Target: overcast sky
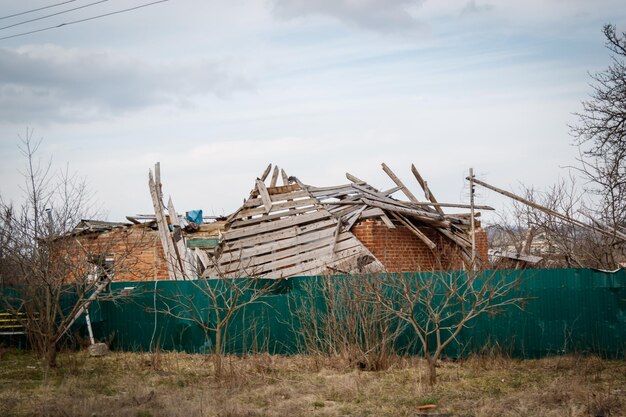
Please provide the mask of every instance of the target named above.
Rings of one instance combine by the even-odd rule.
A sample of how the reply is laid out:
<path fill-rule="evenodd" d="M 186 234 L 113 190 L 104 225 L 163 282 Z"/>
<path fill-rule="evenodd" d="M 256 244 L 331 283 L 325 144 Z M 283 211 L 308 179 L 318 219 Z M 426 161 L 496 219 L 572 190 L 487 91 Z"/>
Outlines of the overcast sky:
<path fill-rule="evenodd" d="M 238 207 L 268 163 L 274 162 L 306 183 L 316 185 L 344 184 L 347 171 L 383 189 L 392 185 L 379 166 L 384 161 L 422 198 L 408 167 L 414 162 L 441 202 L 467 202 L 465 177 L 472 166 L 480 179 L 513 190 L 521 183 L 543 188 L 565 175 L 577 156 L 568 127 L 590 91 L 588 72 L 600 71 L 610 63 L 601 31 L 603 24 L 612 23 L 626 31 L 626 7 L 623 0 L 449 0 L 234 0 L 228 1 L 172 0 L 137 10 L 0 41 L 0 193 L 4 199 L 19 201 L 22 163 L 16 144 L 27 128 L 44 140 L 40 156 L 53 158 L 55 168 L 66 166 L 84 176 L 111 220 L 121 220 L 126 215 L 152 212 L 147 183 L 148 169 L 160 160 L 165 194 L 171 194 L 179 211 L 203 208 L 206 215 L 228 213 Z M 97 2 L 77 0 L 52 8 L 0 20 L 0 38 L 146 4 L 151 0 L 112 0 L 13 27 L 7 26 Z M 63 0 L 1 1 L 0 15 L 6 16 L 58 3 Z M 500 207 L 501 200 L 488 191 L 480 191 L 479 202 Z"/>

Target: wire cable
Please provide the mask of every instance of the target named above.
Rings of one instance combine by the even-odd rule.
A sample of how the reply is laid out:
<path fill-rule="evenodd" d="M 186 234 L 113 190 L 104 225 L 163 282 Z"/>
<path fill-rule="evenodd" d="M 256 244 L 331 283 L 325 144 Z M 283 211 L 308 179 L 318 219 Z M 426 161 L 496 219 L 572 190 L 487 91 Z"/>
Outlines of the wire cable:
<path fill-rule="evenodd" d="M 22 12 L 10 15 L 0 17 L 0 20 L 2 20 L 34 12 L 54 7 L 69 3 L 76 1 L 77 0 L 69 0 L 64 2 L 58 3 L 51 5 L 38 8 L 29 10 Z"/>
<path fill-rule="evenodd" d="M 28 20 L 20 22 L 4 27 L 0 27 L 0 30 L 2 30 L 10 28 L 28 23 L 45 19 L 51 17 L 67 13 L 95 5 L 109 1 L 110 0 L 100 0 L 93 3 L 88 4 L 65 10 L 59 12 Z"/>
<path fill-rule="evenodd" d="M 88 18 L 62 23 L 58 25 L 30 31 L 4 37 L 0 37 L 0 41 L 4 40 L 36 33 L 58 28 L 74 24 L 97 19 L 134 10 L 150 6 L 155 4 L 162 3 L 169 1 L 170 0 L 159 0 L 130 8 L 108 13 L 90 17 Z"/>

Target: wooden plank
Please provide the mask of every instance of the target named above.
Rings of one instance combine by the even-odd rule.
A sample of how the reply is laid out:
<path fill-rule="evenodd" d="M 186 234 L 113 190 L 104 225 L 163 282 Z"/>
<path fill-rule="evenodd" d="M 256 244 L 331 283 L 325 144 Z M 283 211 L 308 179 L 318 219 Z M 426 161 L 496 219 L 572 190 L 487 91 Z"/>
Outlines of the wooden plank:
<path fill-rule="evenodd" d="M 431 251 L 434 251 L 437 247 L 435 243 L 431 240 L 422 232 L 407 219 L 401 215 L 396 213 L 392 213 L 392 215 L 409 229 L 413 233 L 424 243 L 428 246 Z"/>
<path fill-rule="evenodd" d="M 337 201 L 327 202 L 322 202 L 322 204 L 327 206 L 338 205 L 363 205 L 363 203 L 360 199 L 358 200 Z"/>
<path fill-rule="evenodd" d="M 390 189 L 382 191 L 381 194 L 382 194 L 388 197 L 395 193 L 396 192 L 402 189 L 402 187 L 397 186 Z"/>
<path fill-rule="evenodd" d="M 202 250 L 198 248 L 194 248 L 194 252 L 201 264 L 203 268 L 204 269 L 205 269 L 212 265 L 212 264 L 207 254 Z"/>
<path fill-rule="evenodd" d="M 271 169 L 272 165 L 271 162 L 266 168 L 263 173 L 259 179 L 264 182 L 266 179 Z"/>
<path fill-rule="evenodd" d="M 424 206 L 431 207 L 441 207 L 462 208 L 471 208 L 471 206 L 467 204 L 447 203 L 440 203 L 418 202 L 412 202 L 411 205 L 420 207 Z M 475 205 L 473 208 L 483 210 L 494 210 L 496 209 L 490 206 L 479 205 Z"/>
<path fill-rule="evenodd" d="M 338 243 L 342 225 L 342 222 L 338 220 L 334 235 L 334 238 L 332 246 L 331 253 L 334 253 L 336 250 L 337 243 Z"/>
<path fill-rule="evenodd" d="M 371 206 L 378 207 L 382 209 L 396 212 L 411 216 L 420 220 L 423 221 L 435 224 L 439 224 L 440 227 L 449 227 L 449 221 L 442 220 L 439 215 L 437 215 L 414 209 L 406 208 L 398 205 L 394 205 L 378 201 L 363 198 L 363 202 Z"/>
<path fill-rule="evenodd" d="M 560 213 L 529 200 L 526 199 L 512 193 L 489 184 L 475 178 L 473 178 L 473 182 L 498 193 L 536 209 L 554 217 L 556 217 L 562 220 L 588 230 L 598 232 L 612 238 L 617 238 L 626 242 L 626 234 L 622 233 L 616 228 L 609 228 L 601 224 L 597 221 L 593 221 L 598 225 L 596 226 L 588 224 Z M 603 226 L 605 228 L 596 227 L 598 226 Z"/>
<path fill-rule="evenodd" d="M 350 231 L 353 226 L 367 207 L 367 206 L 363 205 L 365 206 L 360 207 L 356 212 L 351 215 L 347 221 L 347 224 L 345 228 L 346 231 Z"/>
<path fill-rule="evenodd" d="M 290 268 L 297 265 L 317 260 L 321 258 L 327 258 L 327 262 L 332 261 L 332 256 L 331 247 L 328 245 L 314 250 L 310 250 L 291 257 L 278 260 L 274 262 L 267 263 L 254 267 L 261 274 L 273 271 L 277 271 L 284 268 Z M 347 253 L 345 251 L 360 252 L 362 244 L 354 238 L 353 238 L 337 243 L 337 253 Z"/>
<path fill-rule="evenodd" d="M 318 204 L 318 200 L 311 198 L 306 199 L 292 200 L 281 203 L 276 203 L 272 204 L 272 208 L 270 212 L 271 213 L 292 208 L 295 208 L 309 206 L 314 206 Z M 241 210 L 234 219 L 241 219 L 265 213 L 265 206 Z M 233 224 L 234 227 L 238 224 Z M 271 216 L 267 216 L 268 219 Z"/>
<path fill-rule="evenodd" d="M 390 229 L 395 229 L 396 227 L 388 217 L 386 214 L 384 214 L 380 216 L 380 217 L 384 224 Z"/>
<path fill-rule="evenodd" d="M 334 236 L 330 236 L 324 239 L 319 240 L 303 245 L 297 245 L 281 251 L 272 252 L 258 256 L 235 258 L 229 262 L 219 262 L 223 271 L 227 273 L 232 273 L 242 269 L 251 269 L 259 273 L 276 270 L 287 266 L 291 266 L 303 261 L 314 259 L 327 253 L 333 245 Z M 360 244 L 352 234 L 342 234 L 337 244 L 338 250 L 345 250 Z"/>
<path fill-rule="evenodd" d="M 280 194 L 270 195 L 272 203 L 273 202 L 285 201 L 289 200 L 306 197 L 310 197 L 309 193 L 303 190 L 297 191 L 292 191 L 285 193 Z M 244 203 L 243 208 L 256 207 L 263 204 L 262 198 L 250 198 Z"/>
<path fill-rule="evenodd" d="M 345 261 L 351 258 L 356 259 L 362 253 L 364 248 L 361 244 L 350 249 L 335 253 L 335 255 L 331 258 L 329 251 L 327 256 L 320 257 L 309 262 L 302 262 L 291 267 L 285 268 L 275 272 L 267 272 L 263 274 L 263 277 L 272 278 L 284 278 L 307 274 L 317 271 L 326 266 L 334 264 L 340 261 Z"/>
<path fill-rule="evenodd" d="M 271 195 L 282 194 L 294 191 L 298 191 L 304 189 L 298 184 L 290 184 L 292 185 L 274 186 L 267 189 L 269 194 Z"/>
<path fill-rule="evenodd" d="M 411 165 L 411 170 L 419 184 L 423 190 L 427 199 L 433 203 L 439 203 L 435 197 L 430 190 L 426 182 L 419 173 L 416 168 L 414 164 Z M 435 206 L 435 210 L 441 215 L 445 215 L 443 211 L 440 206 Z"/>
<path fill-rule="evenodd" d="M 282 181 L 284 186 L 288 186 L 289 184 L 289 180 L 287 175 L 284 169 L 281 169 L 281 171 Z"/>
<path fill-rule="evenodd" d="M 149 187 L 156 219 L 157 223 L 157 229 L 163 250 L 169 278 L 171 280 L 176 280 L 177 278 L 174 267 L 175 264 L 172 256 L 172 252 L 169 236 L 169 230 L 163 214 L 161 201 L 159 198 L 159 193 L 157 184 L 155 182 L 155 178 L 151 170 L 149 172 Z M 155 166 L 155 173 L 159 172 L 159 162 Z"/>
<path fill-rule="evenodd" d="M 240 248 L 256 246 L 260 244 L 293 237 L 305 234 L 314 231 L 330 228 L 333 230 L 336 223 L 336 219 L 329 219 L 308 224 L 295 226 L 288 228 L 266 233 L 259 235 L 253 235 L 229 242 L 224 243 L 222 246 L 225 251 L 235 250 Z"/>
<path fill-rule="evenodd" d="M 360 216 L 361 219 L 365 219 L 369 218 L 378 217 L 385 214 L 383 210 L 377 207 L 373 208 L 369 208 L 362 212 Z"/>
<path fill-rule="evenodd" d="M 238 229 L 249 226 L 255 224 L 263 223 L 283 219 L 292 216 L 318 211 L 318 208 L 312 206 L 298 209 L 291 209 L 288 211 L 283 211 L 276 213 L 271 214 L 238 221 L 232 224 L 230 230 Z"/>
<path fill-rule="evenodd" d="M 353 184 L 343 184 L 341 185 L 334 186 L 318 187 L 310 186 L 309 189 L 310 192 L 315 193 L 333 192 L 340 191 L 348 191 L 352 190 L 354 192 Z"/>
<path fill-rule="evenodd" d="M 287 218 L 259 225 L 254 225 L 243 228 L 233 230 L 229 230 L 225 232 L 223 237 L 224 241 L 228 241 L 252 235 L 262 235 L 268 232 L 290 227 L 291 226 L 307 223 L 329 218 L 333 215 L 325 210 L 319 210 L 319 211 L 296 216 L 292 216 Z"/>
<path fill-rule="evenodd" d="M 418 200 L 410 191 L 405 185 L 395 174 L 385 163 L 382 163 L 382 167 L 384 171 L 394 182 L 397 186 L 401 188 L 403 192 L 411 202 L 418 202 Z"/>
<path fill-rule="evenodd" d="M 176 266 L 181 275 L 182 279 L 186 279 L 191 277 L 191 272 L 186 258 L 187 250 L 185 241 L 182 235 L 182 230 L 180 220 L 175 210 L 171 196 L 168 200 L 168 211 L 171 224 L 175 233 L 170 233 L 177 262 Z"/>
<path fill-rule="evenodd" d="M 263 243 L 250 247 L 234 248 L 230 248 L 222 253 L 218 260 L 219 263 L 229 263 L 241 258 L 249 258 L 255 256 L 259 256 L 268 253 L 282 251 L 291 248 L 333 238 L 335 228 L 326 228 L 326 229 L 310 232 L 304 235 L 300 235 L 280 240 L 276 240 Z"/>
<path fill-rule="evenodd" d="M 351 173 L 346 173 L 346 178 L 353 183 L 364 184 L 366 184 L 366 182 L 353 175 L 349 174 Z"/>
<path fill-rule="evenodd" d="M 384 203 L 391 204 L 411 209 L 411 203 L 407 202 L 400 201 L 386 196 L 379 192 L 374 190 L 371 190 L 366 187 L 355 184 L 354 187 L 360 191 L 367 195 L 365 196 L 360 196 L 361 198 L 365 197 L 379 201 Z M 439 216 L 436 217 L 439 218 Z"/>
<path fill-rule="evenodd" d="M 275 166 L 273 172 L 270 184 L 270 187 L 274 187 L 276 186 L 279 172 L 278 166 Z"/>
<path fill-rule="evenodd" d="M 270 211 L 272 207 L 272 202 L 266 187 L 263 181 L 257 179 L 256 182 L 257 189 L 261 197 L 261 199 L 265 208 L 266 213 Z"/>

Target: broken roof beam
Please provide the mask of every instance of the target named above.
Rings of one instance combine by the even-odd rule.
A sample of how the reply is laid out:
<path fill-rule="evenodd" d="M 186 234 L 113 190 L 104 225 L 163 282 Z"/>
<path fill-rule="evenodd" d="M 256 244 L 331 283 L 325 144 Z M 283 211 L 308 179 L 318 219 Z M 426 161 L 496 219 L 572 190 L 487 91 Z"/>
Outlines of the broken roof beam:
<path fill-rule="evenodd" d="M 264 182 L 269 174 L 270 170 L 271 171 L 272 166 L 271 162 L 266 168 L 263 173 L 259 179 Z"/>
<path fill-rule="evenodd" d="M 270 196 L 266 187 L 263 181 L 257 178 L 256 183 L 256 187 L 258 191 L 262 201 L 265 208 L 265 213 L 267 213 L 271 210 L 272 206 L 272 202 Z"/>
<path fill-rule="evenodd" d="M 403 224 L 414 234 L 424 243 L 428 246 L 431 251 L 434 251 L 438 246 L 431 240 L 422 232 L 406 218 L 400 214 L 396 213 L 392 213 L 393 216 Z"/>
<path fill-rule="evenodd" d="M 402 191 L 407 197 L 411 202 L 416 203 L 419 201 L 417 199 L 405 185 L 395 174 L 385 163 L 382 163 L 382 169 Z"/>
<path fill-rule="evenodd" d="M 619 232 L 617 229 L 611 230 L 602 229 L 582 222 L 548 208 L 507 191 L 486 183 L 474 178 L 473 181 L 477 184 L 515 200 L 543 212 L 558 218 L 567 222 L 589 230 L 598 232 L 607 236 L 615 238 L 616 237 L 626 242 L 626 234 Z"/>
<path fill-rule="evenodd" d="M 346 173 L 346 178 L 353 183 L 359 184 L 361 185 L 366 184 L 366 182 L 353 175 L 349 173 Z"/>
<path fill-rule="evenodd" d="M 274 168 L 272 176 L 270 183 L 270 187 L 274 187 L 276 186 L 279 172 L 279 170 L 278 166 L 274 166 Z"/>
<path fill-rule="evenodd" d="M 155 172 L 154 176 L 152 170 L 149 171 L 149 187 L 155 213 L 157 224 L 157 229 L 165 256 L 167 269 L 170 280 L 174 280 L 178 279 L 175 267 L 175 255 L 173 245 L 169 238 L 169 230 L 165 219 L 160 192 L 161 185 L 160 182 L 160 165 L 157 161 L 155 165 Z"/>
<path fill-rule="evenodd" d="M 422 177 L 417 170 L 414 164 L 411 165 L 411 170 L 416 179 L 423 190 L 427 199 L 431 202 L 436 204 L 439 203 L 428 187 L 427 183 Z M 439 214 L 444 215 L 443 210 L 438 206 L 434 206 L 435 209 Z"/>

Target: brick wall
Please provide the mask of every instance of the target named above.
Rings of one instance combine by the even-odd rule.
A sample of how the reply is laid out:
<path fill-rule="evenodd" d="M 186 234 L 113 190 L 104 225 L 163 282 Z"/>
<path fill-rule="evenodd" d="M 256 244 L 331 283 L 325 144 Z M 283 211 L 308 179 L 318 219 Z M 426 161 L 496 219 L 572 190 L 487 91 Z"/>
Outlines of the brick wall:
<path fill-rule="evenodd" d="M 431 229 L 425 228 L 420 230 L 438 246 L 437 256 L 416 236 L 407 228 L 403 225 L 395 223 L 396 229 L 389 229 L 382 221 L 369 219 L 359 222 L 351 230 L 356 236 L 384 266 L 388 272 L 426 271 L 437 270 L 455 270 L 463 268 L 463 264 L 455 248 L 449 241 Z M 477 240 L 477 252 L 482 259 L 487 259 L 487 236 L 484 230 L 478 229 L 476 234 Z"/>
<path fill-rule="evenodd" d="M 115 229 L 109 232 L 84 234 L 75 236 L 82 248 L 83 257 L 113 255 L 115 281 L 137 281 L 169 279 L 163 251 L 157 232 L 140 224 L 122 229 Z"/>

